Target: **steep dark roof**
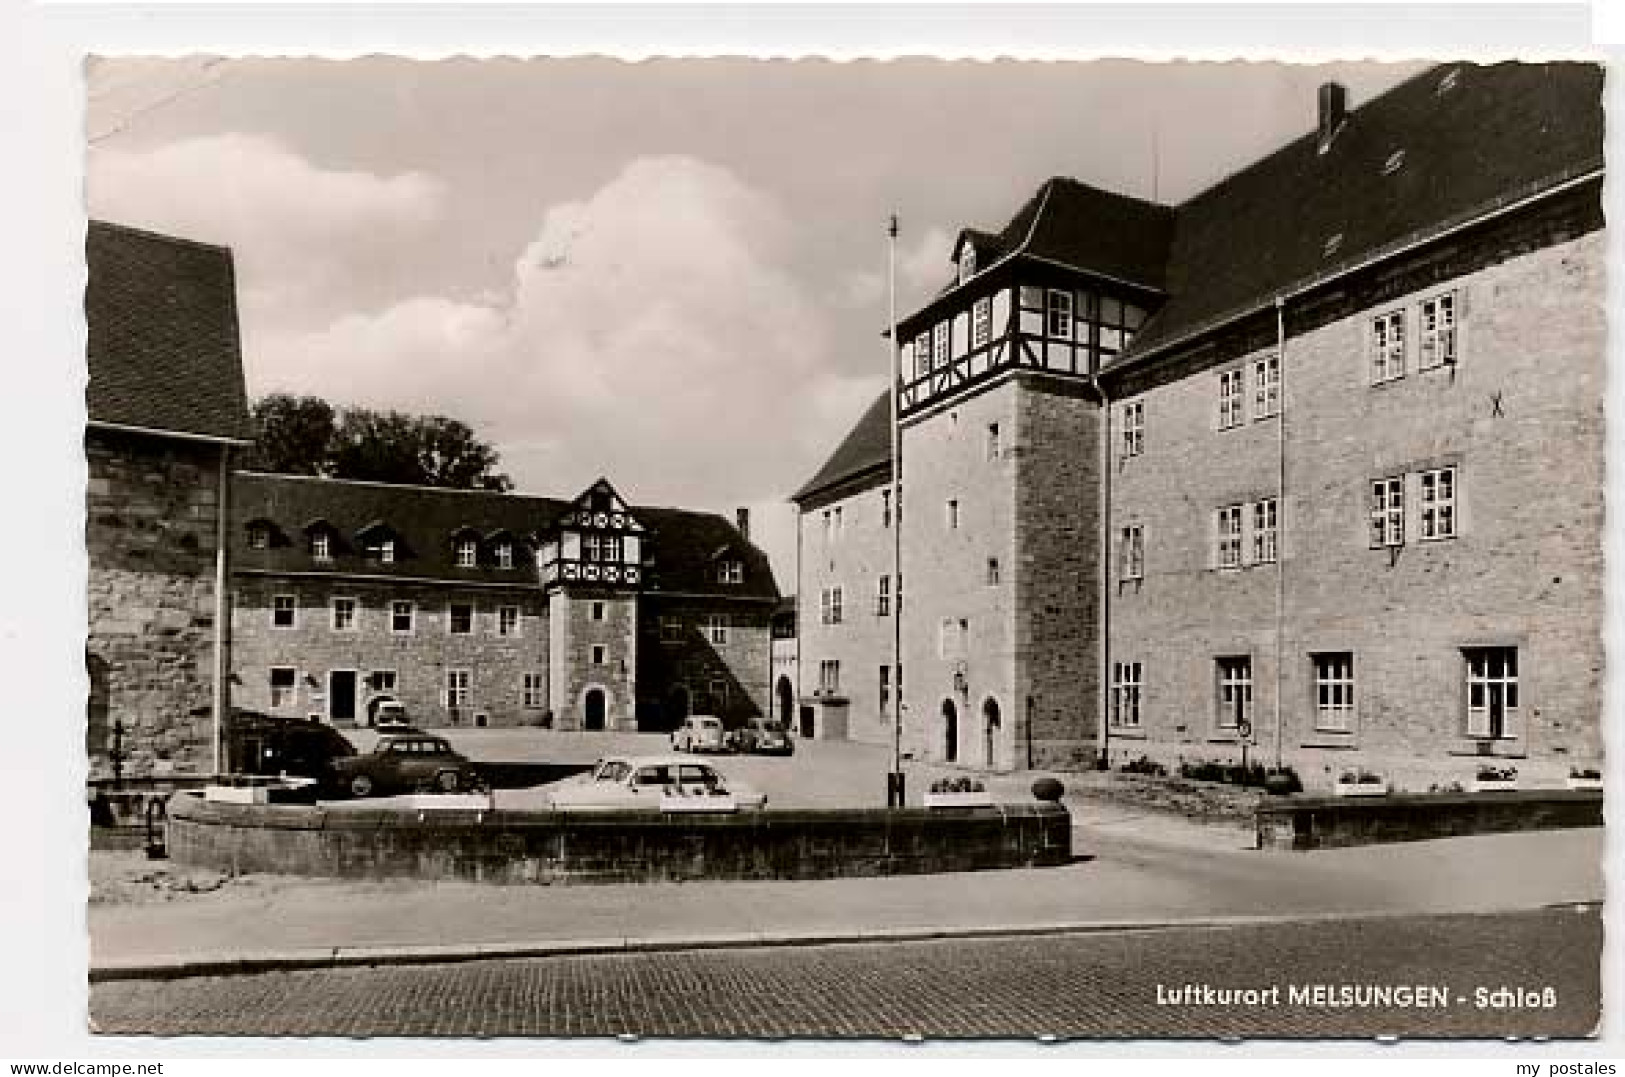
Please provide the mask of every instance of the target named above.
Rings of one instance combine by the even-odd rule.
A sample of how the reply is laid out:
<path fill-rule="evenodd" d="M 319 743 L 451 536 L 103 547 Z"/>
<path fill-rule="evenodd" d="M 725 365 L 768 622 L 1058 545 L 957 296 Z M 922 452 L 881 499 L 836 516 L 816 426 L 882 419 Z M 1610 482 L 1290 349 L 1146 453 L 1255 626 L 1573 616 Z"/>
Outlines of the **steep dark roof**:
<path fill-rule="evenodd" d="M 1364 261 L 1602 166 L 1602 68 L 1594 63 L 1442 65 L 1419 74 L 1353 111 L 1323 154 L 1313 131 L 1178 206 L 1166 277 L 1169 300 L 1137 336 L 1123 361 L 1262 305 L 1318 277 Z"/>
<path fill-rule="evenodd" d="M 881 394 L 863 415 L 832 454 L 814 475 L 791 497 L 792 501 L 801 502 L 824 490 L 878 468 L 883 468 L 889 476 L 891 456 L 890 393 Z"/>
<path fill-rule="evenodd" d="M 231 439 L 248 439 L 250 432 L 239 340 L 232 254 L 226 249 L 93 220 L 86 237 L 88 279 L 86 294 L 88 384 L 86 398 L 90 421 Z"/>
<path fill-rule="evenodd" d="M 239 569 L 368 574 L 538 586 L 531 542 L 573 505 L 567 500 L 516 494 L 454 490 L 238 471 L 232 484 L 232 563 Z M 777 599 L 779 595 L 766 554 L 750 544 L 728 519 L 720 515 L 657 507 L 633 507 L 630 513 L 646 527 L 644 592 L 665 591 Z M 468 527 L 487 537 L 504 530 L 516 541 L 513 569 L 498 569 L 484 550 L 479 568 L 457 568 L 451 535 Z M 302 543 L 304 523 L 318 517 L 331 523 L 343 539 L 330 566 L 313 562 Z M 395 563 L 385 565 L 367 557 L 354 535 L 381 520 L 399 536 Z M 746 563 L 743 584 L 719 585 L 715 554 L 724 547 Z M 272 521 L 283 534 L 283 541 L 261 551 L 249 547 L 247 524 L 254 521 Z"/>
<path fill-rule="evenodd" d="M 1089 271 L 1152 289 L 1162 288 L 1173 215 L 1168 207 L 1097 188 L 1063 176 L 1050 179 L 1033 199 L 1007 228 L 1004 241 L 1019 244 L 1023 253 L 1079 267 Z M 1023 239 L 1010 235 L 1029 214 L 1035 221 Z"/>

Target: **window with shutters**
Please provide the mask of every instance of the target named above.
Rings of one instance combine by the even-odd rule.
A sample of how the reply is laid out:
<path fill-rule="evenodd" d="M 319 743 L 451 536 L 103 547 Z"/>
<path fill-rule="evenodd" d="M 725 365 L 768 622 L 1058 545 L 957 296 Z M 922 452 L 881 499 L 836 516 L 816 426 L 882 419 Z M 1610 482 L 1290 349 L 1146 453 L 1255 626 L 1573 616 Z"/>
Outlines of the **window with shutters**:
<path fill-rule="evenodd" d="M 1371 380 L 1374 385 L 1403 378 L 1405 371 L 1406 336 L 1405 331 L 1405 311 L 1394 310 L 1375 317 L 1371 322 L 1370 343 L 1370 362 Z"/>
<path fill-rule="evenodd" d="M 1244 406 L 1243 370 L 1238 369 L 1221 373 L 1219 377 L 1219 406 L 1218 425 L 1221 430 L 1234 428 L 1242 425 L 1244 421 Z"/>
<path fill-rule="evenodd" d="M 1418 348 L 1418 370 L 1424 370 L 1453 365 L 1459 361 L 1457 324 L 1460 301 L 1459 292 L 1449 291 L 1422 300 L 1419 305 Z"/>
<path fill-rule="evenodd" d="M 1403 475 L 1382 478 L 1373 481 L 1371 487 L 1370 514 L 1370 546 L 1374 548 L 1403 546 L 1405 538 L 1405 512 L 1404 479 Z"/>
<path fill-rule="evenodd" d="M 1242 564 L 1242 544 L 1243 504 L 1234 504 L 1219 508 L 1215 515 L 1216 546 L 1215 553 L 1215 567 L 1222 569 L 1240 568 Z"/>

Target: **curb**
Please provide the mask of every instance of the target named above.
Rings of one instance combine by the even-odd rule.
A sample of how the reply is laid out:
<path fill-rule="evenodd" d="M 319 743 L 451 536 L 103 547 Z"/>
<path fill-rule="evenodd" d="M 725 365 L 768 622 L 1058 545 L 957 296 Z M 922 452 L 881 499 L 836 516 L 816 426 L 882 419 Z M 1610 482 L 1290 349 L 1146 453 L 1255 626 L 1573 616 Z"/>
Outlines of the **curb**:
<path fill-rule="evenodd" d="M 88 976 L 90 984 L 135 980 L 159 980 L 347 968 L 450 964 L 476 961 L 710 950 L 851 945 L 1197 929 L 1221 929 L 1282 924 L 1388 920 L 1434 915 L 1494 915 L 1514 910 L 1427 911 L 1242 915 L 1180 919 L 1078 921 L 1007 925 L 806 931 L 771 931 L 700 935 L 594 938 L 458 944 L 351 946 L 312 948 L 236 956 L 204 956 L 117 961 L 91 967 Z M 1598 907 L 1592 902 L 1565 902 L 1548 908 L 1583 911 Z"/>

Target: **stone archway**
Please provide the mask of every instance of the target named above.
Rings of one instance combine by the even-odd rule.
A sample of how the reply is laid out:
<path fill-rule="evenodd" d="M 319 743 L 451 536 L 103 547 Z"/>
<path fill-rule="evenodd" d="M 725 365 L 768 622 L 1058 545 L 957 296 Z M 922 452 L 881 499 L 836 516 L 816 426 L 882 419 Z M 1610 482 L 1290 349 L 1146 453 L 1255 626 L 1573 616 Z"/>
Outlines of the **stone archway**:
<path fill-rule="evenodd" d="M 586 690 L 583 702 L 583 729 L 587 731 L 601 731 L 605 729 L 607 705 L 605 692 L 597 687 Z"/>
<path fill-rule="evenodd" d="M 952 699 L 943 699 L 941 711 L 944 737 L 943 750 L 943 760 L 952 763 L 957 761 L 958 753 L 958 726 L 957 707 Z"/>
<path fill-rule="evenodd" d="M 794 689 L 788 677 L 781 675 L 778 681 L 776 690 L 777 698 L 778 720 L 787 730 L 791 728 L 794 716 Z"/>
<path fill-rule="evenodd" d="M 995 769 L 997 765 L 997 752 L 1001 718 L 999 705 L 993 697 L 988 697 L 984 702 L 982 709 L 983 722 L 984 760 L 985 767 L 990 770 Z"/>

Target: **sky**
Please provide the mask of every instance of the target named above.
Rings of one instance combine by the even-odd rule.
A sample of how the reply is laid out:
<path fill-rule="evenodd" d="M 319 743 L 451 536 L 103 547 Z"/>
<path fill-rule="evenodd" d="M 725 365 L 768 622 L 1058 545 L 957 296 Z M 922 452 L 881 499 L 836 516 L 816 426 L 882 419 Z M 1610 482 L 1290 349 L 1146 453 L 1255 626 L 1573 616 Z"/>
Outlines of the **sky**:
<path fill-rule="evenodd" d="M 456 416 L 496 446 L 519 491 L 569 498 L 603 475 L 632 503 L 732 512 L 750 506 L 753 536 L 772 556 L 781 591 L 794 591 L 794 516 L 785 499 L 815 471 L 887 382 L 887 217 L 901 221 L 895 264 L 900 315 L 950 279 L 949 246 L 960 227 L 1000 228 L 1048 176 L 1063 175 L 1131 195 L 1177 203 L 1314 127 L 1316 86 L 1342 81 L 1355 107 L 1424 65 L 1083 62 L 656 60 L 221 59 L 94 58 L 86 63 L 86 196 L 90 216 L 230 246 L 235 254 L 244 358 L 250 396 L 285 390 L 348 404 Z"/>

